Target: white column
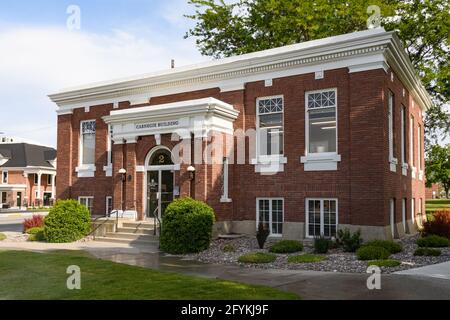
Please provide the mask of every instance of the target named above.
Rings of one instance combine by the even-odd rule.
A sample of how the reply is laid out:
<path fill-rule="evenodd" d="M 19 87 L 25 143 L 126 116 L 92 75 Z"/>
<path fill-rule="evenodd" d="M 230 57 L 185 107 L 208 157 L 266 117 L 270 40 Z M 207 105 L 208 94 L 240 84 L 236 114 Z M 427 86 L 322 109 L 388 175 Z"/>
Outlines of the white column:
<path fill-rule="evenodd" d="M 56 176 L 57 175 L 53 174 L 51 176 L 51 182 L 52 188 L 51 190 L 52 194 L 51 198 L 54 199 L 55 199 L 56 192 L 55 189 L 56 191 L 55 184 L 55 180 Z"/>
<path fill-rule="evenodd" d="M 42 173 L 39 172 L 38 175 L 38 185 L 37 192 L 38 190 L 38 195 L 37 199 L 41 199 L 41 181 Z"/>

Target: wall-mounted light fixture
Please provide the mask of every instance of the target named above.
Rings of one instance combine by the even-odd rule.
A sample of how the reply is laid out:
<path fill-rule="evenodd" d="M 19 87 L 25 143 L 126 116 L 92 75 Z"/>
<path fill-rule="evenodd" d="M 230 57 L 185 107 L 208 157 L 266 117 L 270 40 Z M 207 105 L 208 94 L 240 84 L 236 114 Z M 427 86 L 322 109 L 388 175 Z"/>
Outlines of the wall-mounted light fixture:
<path fill-rule="evenodd" d="M 126 173 L 127 173 L 126 169 L 122 168 L 123 169 L 120 169 L 118 173 L 120 174 L 123 182 L 127 181 L 126 180 Z"/>
<path fill-rule="evenodd" d="M 189 178 L 191 181 L 195 179 L 195 171 L 196 171 L 195 167 L 191 166 L 190 165 L 187 169 L 187 170 L 189 174 Z"/>

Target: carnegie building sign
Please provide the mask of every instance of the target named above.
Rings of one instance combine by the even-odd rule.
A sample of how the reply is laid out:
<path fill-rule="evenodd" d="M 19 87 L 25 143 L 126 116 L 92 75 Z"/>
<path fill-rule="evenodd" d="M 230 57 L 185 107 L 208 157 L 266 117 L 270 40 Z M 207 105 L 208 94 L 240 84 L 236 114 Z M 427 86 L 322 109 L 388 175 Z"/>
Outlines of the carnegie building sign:
<path fill-rule="evenodd" d="M 144 123 L 136 124 L 135 127 L 136 130 L 141 130 L 154 129 L 161 128 L 178 127 L 180 123 L 180 121 L 178 120 L 173 120 L 169 121 L 156 122 L 148 123 Z"/>

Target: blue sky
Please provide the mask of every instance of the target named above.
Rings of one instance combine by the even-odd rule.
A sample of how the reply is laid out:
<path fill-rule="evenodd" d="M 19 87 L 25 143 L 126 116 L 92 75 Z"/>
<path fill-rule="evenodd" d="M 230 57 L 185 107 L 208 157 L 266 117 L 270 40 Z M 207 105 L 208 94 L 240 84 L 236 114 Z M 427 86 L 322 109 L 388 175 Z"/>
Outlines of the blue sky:
<path fill-rule="evenodd" d="M 187 0 L 94 0 L 70 1 L 30 0 L 12 1 L 0 0 L 0 132 L 21 137 L 52 146 L 56 146 L 56 121 L 55 106 L 46 96 L 63 88 L 120 77 L 130 76 L 168 68 L 172 58 L 176 60 L 177 66 L 191 64 L 210 59 L 200 55 L 196 47 L 194 39 L 182 39 L 185 33 L 194 23 L 182 15 L 193 12 L 192 6 L 187 4 Z M 69 5 L 77 5 L 81 11 L 81 30 L 68 30 L 66 23 L 69 16 L 66 11 Z"/>

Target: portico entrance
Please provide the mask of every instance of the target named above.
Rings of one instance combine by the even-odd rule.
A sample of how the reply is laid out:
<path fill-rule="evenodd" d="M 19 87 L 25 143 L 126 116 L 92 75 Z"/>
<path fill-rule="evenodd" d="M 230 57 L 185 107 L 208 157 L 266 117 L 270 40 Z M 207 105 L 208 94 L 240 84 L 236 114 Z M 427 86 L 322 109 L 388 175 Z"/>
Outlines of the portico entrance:
<path fill-rule="evenodd" d="M 146 218 L 151 219 L 157 217 L 161 220 L 162 217 L 167 207 L 174 199 L 174 171 L 175 167 L 172 159 L 170 150 L 169 150 L 164 147 L 158 147 L 150 152 L 146 175 L 147 200 L 146 201 Z"/>

